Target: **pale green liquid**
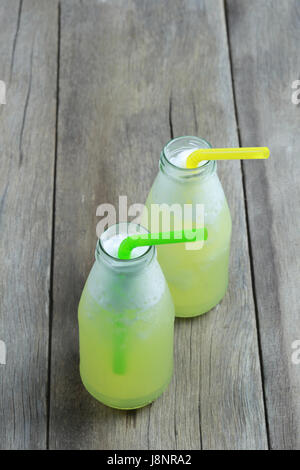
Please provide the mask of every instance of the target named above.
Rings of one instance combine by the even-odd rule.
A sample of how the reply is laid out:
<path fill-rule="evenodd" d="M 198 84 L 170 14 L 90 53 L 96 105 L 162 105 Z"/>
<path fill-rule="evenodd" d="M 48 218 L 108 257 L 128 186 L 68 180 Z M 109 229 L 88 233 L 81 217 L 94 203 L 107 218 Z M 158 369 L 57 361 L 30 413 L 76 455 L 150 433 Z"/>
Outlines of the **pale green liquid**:
<path fill-rule="evenodd" d="M 186 249 L 185 244 L 169 245 L 158 247 L 158 260 L 162 268 L 166 278 L 174 301 L 176 316 L 187 317 L 199 315 L 208 311 L 221 301 L 226 291 L 228 283 L 229 241 L 229 236 L 231 229 L 231 221 L 227 204 L 225 205 L 214 225 L 206 225 L 210 237 L 200 250 L 194 250 L 190 251 Z"/>
<path fill-rule="evenodd" d="M 160 395 L 169 383 L 171 377 L 173 364 L 173 332 L 174 314 L 169 291 L 166 289 L 162 296 L 156 304 L 143 311 L 132 310 L 122 314 L 105 310 L 93 299 L 86 284 L 79 306 L 80 354 L 80 371 L 82 380 L 87 390 L 97 399 L 103 403 L 112 407 L 124 409 L 137 408 L 148 404 Z"/>
<path fill-rule="evenodd" d="M 201 249 L 193 250 L 186 250 L 186 244 L 163 245 L 157 247 L 158 260 L 169 286 L 175 306 L 175 315 L 181 317 L 190 317 L 200 315 L 208 311 L 219 303 L 226 291 L 228 283 L 228 269 L 231 233 L 231 218 L 228 206 L 220 183 L 216 175 L 206 179 L 200 183 L 186 184 L 175 183 L 163 175 L 159 174 L 154 183 L 146 202 L 148 212 L 143 214 L 142 223 L 149 231 L 156 232 L 163 231 L 163 220 L 156 221 L 156 225 L 151 224 L 151 205 L 164 203 L 170 205 L 175 203 L 196 205 L 197 203 L 204 204 L 205 209 L 204 224 L 208 231 L 208 238 Z M 193 220 L 186 220 L 187 228 L 194 228 L 195 224 Z M 178 222 L 175 218 L 171 218 L 171 231 Z"/>

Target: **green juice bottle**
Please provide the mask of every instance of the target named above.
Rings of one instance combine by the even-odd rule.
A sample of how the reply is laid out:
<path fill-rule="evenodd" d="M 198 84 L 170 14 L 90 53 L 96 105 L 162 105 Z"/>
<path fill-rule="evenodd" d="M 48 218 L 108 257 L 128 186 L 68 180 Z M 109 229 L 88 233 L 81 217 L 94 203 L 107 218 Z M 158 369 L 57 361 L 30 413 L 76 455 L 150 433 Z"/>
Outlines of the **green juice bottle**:
<path fill-rule="evenodd" d="M 166 388 L 171 378 L 173 365 L 174 308 L 169 289 L 157 260 L 155 247 L 140 247 L 133 250 L 131 260 L 119 260 L 117 254 L 120 243 L 128 234 L 147 232 L 141 226 L 123 223 L 109 228 L 99 239 L 96 250 L 96 260 L 85 285 L 79 305 L 80 369 L 81 378 L 86 388 L 96 399 L 109 406 L 121 409 L 132 409 L 144 406 L 156 399 Z"/>
<path fill-rule="evenodd" d="M 188 136 L 177 138 L 169 142 L 163 149 L 160 159 L 160 170 L 154 182 L 146 202 L 146 209 L 142 217 L 142 224 L 152 232 L 157 232 L 184 228 L 196 228 L 203 217 L 202 223 L 208 230 L 208 239 L 199 246 L 195 244 L 188 244 L 166 245 L 158 247 L 158 259 L 167 281 L 174 301 L 176 316 L 183 317 L 191 317 L 205 313 L 219 303 L 226 291 L 228 283 L 228 269 L 231 233 L 231 218 L 227 202 L 219 179 L 216 172 L 216 161 L 202 161 L 197 168 L 187 169 L 186 164 L 187 157 L 195 150 L 201 148 L 212 148 L 205 140 L 195 137 Z M 160 207 L 160 217 L 156 216 Z M 201 209 L 199 213 L 197 207 Z"/>

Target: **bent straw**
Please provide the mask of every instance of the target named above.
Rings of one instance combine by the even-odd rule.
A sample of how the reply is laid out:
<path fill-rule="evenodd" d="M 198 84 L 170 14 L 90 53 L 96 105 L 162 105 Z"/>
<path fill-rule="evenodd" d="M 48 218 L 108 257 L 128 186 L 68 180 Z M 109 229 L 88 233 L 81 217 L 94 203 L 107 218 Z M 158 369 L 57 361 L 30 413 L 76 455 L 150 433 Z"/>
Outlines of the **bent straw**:
<path fill-rule="evenodd" d="M 187 157 L 186 166 L 188 169 L 196 168 L 201 161 L 206 160 L 230 160 L 253 159 L 267 159 L 270 154 L 269 147 L 243 147 L 241 148 L 220 148 L 198 149 L 193 152 Z"/>
<path fill-rule="evenodd" d="M 202 228 L 200 229 L 194 229 L 178 231 L 142 234 L 129 236 L 123 240 L 119 247 L 118 254 L 118 258 L 126 260 L 130 259 L 131 251 L 135 248 L 141 246 L 147 246 L 169 244 L 207 240 L 208 233 L 206 228 Z M 115 333 L 114 337 L 113 358 L 113 369 L 115 374 L 122 375 L 126 373 L 126 366 L 125 341 L 127 334 L 123 327 L 120 331 L 119 327 Z"/>
<path fill-rule="evenodd" d="M 200 228 L 201 229 L 178 230 L 180 231 L 162 232 L 153 234 L 149 233 L 129 236 L 121 242 L 118 252 L 118 257 L 121 259 L 130 259 L 131 252 L 134 248 L 142 246 L 147 246 L 169 244 L 188 242 L 193 242 L 207 239 L 207 228 Z"/>

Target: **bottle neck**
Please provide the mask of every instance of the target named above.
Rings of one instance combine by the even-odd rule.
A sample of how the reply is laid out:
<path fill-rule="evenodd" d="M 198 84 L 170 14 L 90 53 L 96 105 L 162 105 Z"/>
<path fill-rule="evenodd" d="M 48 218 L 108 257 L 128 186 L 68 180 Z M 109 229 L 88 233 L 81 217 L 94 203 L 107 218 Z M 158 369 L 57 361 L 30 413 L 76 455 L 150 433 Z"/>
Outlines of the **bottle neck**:
<path fill-rule="evenodd" d="M 160 171 L 170 177 L 176 179 L 181 180 L 182 182 L 191 180 L 192 179 L 196 179 L 205 178 L 215 173 L 217 166 L 216 161 L 206 161 L 201 163 L 201 165 L 194 169 L 190 169 L 178 166 L 171 161 L 182 152 L 187 151 L 191 153 L 195 150 L 203 148 L 211 148 L 211 145 L 206 141 L 197 137 L 187 136 L 183 137 L 179 137 L 170 141 L 163 149 L 160 156 Z"/>
<path fill-rule="evenodd" d="M 125 274 L 132 273 L 142 270 L 154 260 L 156 255 L 156 250 L 155 246 L 149 246 L 145 252 L 141 255 L 127 260 L 117 258 L 106 251 L 104 242 L 116 233 L 128 233 L 128 236 L 135 228 L 142 233 L 147 233 L 147 230 L 136 224 L 121 223 L 110 227 L 102 234 L 97 243 L 95 254 L 96 263 L 105 264 L 109 268 L 121 272 Z"/>

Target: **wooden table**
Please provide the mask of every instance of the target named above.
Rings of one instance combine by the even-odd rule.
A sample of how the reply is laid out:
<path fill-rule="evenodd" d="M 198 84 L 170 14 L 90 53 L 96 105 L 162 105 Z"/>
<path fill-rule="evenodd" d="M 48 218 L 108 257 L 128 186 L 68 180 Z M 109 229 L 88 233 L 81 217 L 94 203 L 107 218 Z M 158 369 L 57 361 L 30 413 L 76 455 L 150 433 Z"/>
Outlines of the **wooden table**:
<path fill-rule="evenodd" d="M 6 83 L 6 104 L 0 105 L 0 284 L 0 339 L 7 345 L 6 365 L 0 365 L 0 447 L 6 449 L 295 449 L 300 448 L 300 370 L 295 341 L 300 340 L 299 303 L 300 163 L 300 108 L 292 102 L 293 82 L 299 78 L 300 1 L 294 0 L 115 0 L 2 0 L 0 7 L 0 79 Z M 229 289 L 223 302 L 208 314 L 192 320 L 176 321 L 175 373 L 169 389 L 155 403 L 138 411 L 122 412 L 102 406 L 83 389 L 78 372 L 77 304 L 94 256 L 98 204 L 105 203 L 117 204 L 119 195 L 128 195 L 128 204 L 144 201 L 157 171 L 160 150 L 171 137 L 188 134 L 205 137 L 216 147 L 269 145 L 272 154 L 268 161 L 220 163 L 219 172 L 234 219 Z"/>

